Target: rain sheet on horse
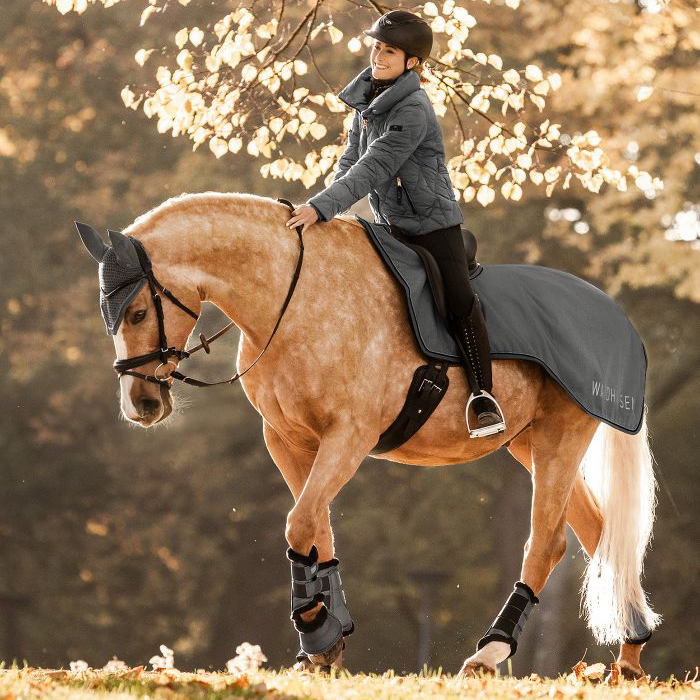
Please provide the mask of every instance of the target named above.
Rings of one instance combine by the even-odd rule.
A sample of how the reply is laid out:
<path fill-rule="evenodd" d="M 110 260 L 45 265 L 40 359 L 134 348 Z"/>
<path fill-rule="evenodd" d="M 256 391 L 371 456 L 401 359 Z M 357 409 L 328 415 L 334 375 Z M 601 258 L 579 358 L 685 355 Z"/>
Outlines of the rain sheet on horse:
<path fill-rule="evenodd" d="M 472 287 L 481 300 L 493 358 L 522 359 L 538 362 L 587 413 L 631 435 L 639 431 L 642 423 L 647 359 L 643 342 L 619 305 L 605 293 L 584 280 L 563 271 L 530 264 L 479 265 L 470 277 Z M 409 315 L 419 349 L 428 357 L 461 364 L 457 346 L 436 308 L 424 266 L 418 254 L 395 238 L 386 225 L 368 222 L 357 215 L 383 260 L 405 291 Z"/>

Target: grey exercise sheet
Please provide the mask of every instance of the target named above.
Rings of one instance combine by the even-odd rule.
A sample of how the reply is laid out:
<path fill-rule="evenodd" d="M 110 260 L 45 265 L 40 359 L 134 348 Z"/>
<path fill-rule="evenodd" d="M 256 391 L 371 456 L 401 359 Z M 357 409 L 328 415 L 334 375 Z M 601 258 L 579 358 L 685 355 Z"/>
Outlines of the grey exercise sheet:
<path fill-rule="evenodd" d="M 586 412 L 629 434 L 637 433 L 642 423 L 647 362 L 646 352 L 642 340 L 620 306 L 609 296 L 591 284 L 566 272 L 541 266 L 524 264 L 481 265 L 471 278 L 472 287 L 480 298 L 488 330 L 492 357 L 537 361 Z M 426 356 L 455 363 L 461 362 L 456 345 L 435 306 L 425 270 L 418 254 L 395 238 L 386 225 L 369 222 L 357 215 L 388 268 L 405 290 L 410 318 L 419 348 Z"/>

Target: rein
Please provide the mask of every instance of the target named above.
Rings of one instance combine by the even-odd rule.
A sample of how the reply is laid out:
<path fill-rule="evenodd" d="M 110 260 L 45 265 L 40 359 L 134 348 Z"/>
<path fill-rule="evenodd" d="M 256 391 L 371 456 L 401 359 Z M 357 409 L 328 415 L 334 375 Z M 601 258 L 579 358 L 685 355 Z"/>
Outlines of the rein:
<path fill-rule="evenodd" d="M 278 328 L 294 292 L 300 273 L 303 259 L 304 247 L 301 224 L 295 228 L 298 235 L 300 247 L 296 266 L 287 295 L 274 328 L 265 346 L 248 368 L 228 379 L 216 382 L 207 382 L 184 375 L 175 369 L 167 376 L 158 377 L 159 370 L 175 363 L 169 358 L 174 357 L 179 361 L 186 359 L 196 352 L 203 349 L 209 355 L 210 343 L 222 336 L 234 326 L 233 321 L 207 339 L 203 333 L 199 334 L 200 344 L 192 348 L 179 350 L 173 346 L 169 347 L 165 330 L 161 294 L 197 321 L 198 315 L 184 304 L 173 294 L 159 283 L 153 274 L 151 261 L 140 241 L 130 237 L 135 246 L 143 271 L 142 275 L 128 280 L 107 295 L 112 295 L 127 285 L 144 278 L 147 280 L 157 316 L 159 336 L 159 349 L 134 357 L 114 360 L 113 367 L 119 376 L 128 375 L 159 385 L 162 389 L 170 386 L 169 382 L 171 378 L 196 387 L 206 387 L 234 383 L 256 364 L 270 344 Z M 157 359 L 161 362 L 152 375 L 134 371 L 135 368 Z M 294 206 L 286 199 L 278 198 L 277 200 L 294 210 Z"/>

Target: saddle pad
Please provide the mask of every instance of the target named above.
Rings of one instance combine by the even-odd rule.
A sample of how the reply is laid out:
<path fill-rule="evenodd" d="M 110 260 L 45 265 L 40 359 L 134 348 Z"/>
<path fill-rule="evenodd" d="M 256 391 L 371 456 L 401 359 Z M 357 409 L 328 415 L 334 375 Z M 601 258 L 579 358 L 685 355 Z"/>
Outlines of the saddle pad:
<path fill-rule="evenodd" d="M 470 278 L 473 291 L 479 295 L 488 331 L 492 357 L 535 361 L 544 367 L 580 407 L 593 416 L 626 433 L 635 434 L 640 429 L 643 415 L 647 358 L 643 342 L 619 305 L 605 293 L 584 280 L 560 270 L 529 264 L 479 265 Z M 418 254 L 395 238 L 386 225 L 369 222 L 357 216 L 386 265 L 405 290 L 410 318 L 419 348 L 426 357 L 461 364 L 458 348 L 435 306 L 424 266 Z"/>

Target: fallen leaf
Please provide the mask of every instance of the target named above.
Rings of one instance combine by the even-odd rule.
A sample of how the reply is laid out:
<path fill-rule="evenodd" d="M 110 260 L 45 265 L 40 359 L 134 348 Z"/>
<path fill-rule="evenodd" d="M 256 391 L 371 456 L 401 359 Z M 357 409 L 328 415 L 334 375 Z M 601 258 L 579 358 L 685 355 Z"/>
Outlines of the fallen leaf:
<path fill-rule="evenodd" d="M 588 665 L 582 658 L 576 665 L 572 667 L 572 670 L 575 675 L 576 679 L 580 679 L 582 676 Z"/>
<path fill-rule="evenodd" d="M 619 685 L 621 673 L 620 664 L 617 662 L 611 662 L 611 671 L 610 675 L 608 679 L 608 684 L 613 686 Z"/>
<path fill-rule="evenodd" d="M 605 664 L 601 663 L 595 663 L 590 666 L 584 670 L 583 675 L 586 679 L 591 680 L 601 681 L 604 677 L 605 672 L 606 668 Z"/>

